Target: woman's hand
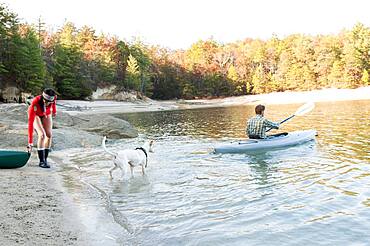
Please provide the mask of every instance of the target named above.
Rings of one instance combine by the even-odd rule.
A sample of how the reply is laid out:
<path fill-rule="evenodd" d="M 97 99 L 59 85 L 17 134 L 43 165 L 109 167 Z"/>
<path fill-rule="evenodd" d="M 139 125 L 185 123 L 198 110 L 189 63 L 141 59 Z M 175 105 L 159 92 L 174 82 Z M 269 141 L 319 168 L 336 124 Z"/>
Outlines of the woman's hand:
<path fill-rule="evenodd" d="M 33 145 L 34 144 L 30 143 L 27 145 L 27 149 L 28 153 L 31 153 L 32 151 Z"/>

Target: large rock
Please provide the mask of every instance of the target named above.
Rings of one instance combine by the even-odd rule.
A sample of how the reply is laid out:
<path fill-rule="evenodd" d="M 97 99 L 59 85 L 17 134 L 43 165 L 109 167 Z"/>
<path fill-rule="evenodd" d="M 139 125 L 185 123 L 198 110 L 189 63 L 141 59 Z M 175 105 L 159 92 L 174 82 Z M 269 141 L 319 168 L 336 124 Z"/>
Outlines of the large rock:
<path fill-rule="evenodd" d="M 0 108 L 0 121 L 11 121 L 22 122 L 27 124 L 28 120 L 28 106 L 25 104 L 2 104 Z M 53 121 L 54 125 L 55 128 L 59 128 L 63 126 L 71 126 L 75 125 L 75 123 L 71 115 L 62 111 L 58 111 L 57 114 L 57 118 Z"/>
<path fill-rule="evenodd" d="M 104 135 L 111 139 L 124 138 L 131 138 L 139 136 L 137 130 L 126 121 L 109 115 L 86 115 L 72 116 L 62 111 L 59 111 L 57 117 L 53 122 L 54 127 L 53 132 L 53 148 L 58 150 L 67 148 L 90 147 L 100 145 L 103 134 Z M 0 148 L 25 149 L 27 145 L 28 134 L 27 115 L 27 106 L 24 104 L 0 104 Z M 34 137 L 34 142 L 36 145 L 37 135 L 35 132 Z"/>
<path fill-rule="evenodd" d="M 2 122 L 0 122 L 0 149 L 6 149 L 10 148 L 15 149 L 19 149 L 26 150 L 28 133 L 27 131 L 26 124 L 18 123 L 9 124 Z"/>
<path fill-rule="evenodd" d="M 75 123 L 75 127 L 85 131 L 97 133 L 101 135 L 106 136 L 109 138 L 117 139 L 122 138 L 133 138 L 138 136 L 138 132 L 131 124 L 124 120 L 108 115 L 84 115 L 79 117 L 73 116 L 73 118 Z"/>
<path fill-rule="evenodd" d="M 12 120 L 16 121 L 25 122 L 26 124 L 28 117 L 27 112 L 28 108 L 26 104 L 1 104 L 0 111 L 0 121 L 7 119 L 8 120 Z"/>
<path fill-rule="evenodd" d="M 144 101 L 148 101 L 152 100 L 150 99 L 139 92 L 135 91 L 125 91 L 121 90 L 114 85 L 110 86 L 101 88 L 99 86 L 96 91 L 92 93 L 91 99 L 94 100 L 109 100 L 122 101 L 127 102 L 140 103 Z"/>
<path fill-rule="evenodd" d="M 103 136 L 101 136 L 91 133 L 86 132 L 76 129 L 66 127 L 62 129 L 53 129 L 53 135 L 52 148 L 55 150 L 60 150 L 70 148 L 92 147 L 100 145 Z M 0 122 L 0 148 L 7 149 L 13 149 L 26 150 L 28 140 L 28 136 L 27 127 L 25 124 L 16 124 L 6 125 Z M 37 135 L 35 132 L 34 137 L 34 146 L 37 142 Z"/>
<path fill-rule="evenodd" d="M 8 86 L 10 87 L 6 87 L 3 89 L 0 88 L 0 94 L 4 101 L 7 102 L 19 102 L 21 95 L 20 91 L 17 87 L 13 86 Z"/>
<path fill-rule="evenodd" d="M 57 115 L 55 119 L 53 119 L 53 127 L 58 129 L 62 127 L 71 127 L 75 125 L 76 125 L 74 118 L 74 117 L 67 113 L 62 111 L 58 111 L 57 109 Z"/>
<path fill-rule="evenodd" d="M 114 100 L 114 95 L 117 87 L 113 85 L 111 86 L 104 87 L 102 88 L 98 87 L 96 91 L 92 93 L 91 97 L 93 101 L 94 100 Z"/>
<path fill-rule="evenodd" d="M 85 132 L 80 130 L 67 127 L 66 128 L 53 130 L 53 143 L 52 148 L 55 150 L 59 150 L 71 148 L 90 147 L 92 147 L 100 145 L 103 137 L 96 134 Z"/>

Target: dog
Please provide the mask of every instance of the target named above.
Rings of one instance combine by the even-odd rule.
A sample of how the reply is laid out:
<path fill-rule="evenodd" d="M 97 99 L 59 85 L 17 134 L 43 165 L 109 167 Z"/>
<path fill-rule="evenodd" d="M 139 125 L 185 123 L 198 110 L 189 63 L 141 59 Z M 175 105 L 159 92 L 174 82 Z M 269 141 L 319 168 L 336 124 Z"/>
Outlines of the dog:
<path fill-rule="evenodd" d="M 117 169 L 121 169 L 121 174 L 122 178 L 127 171 L 127 167 L 130 166 L 131 176 L 132 179 L 133 175 L 133 170 L 135 166 L 141 166 L 143 175 L 145 174 L 145 170 L 143 170 L 147 167 L 148 157 L 149 152 L 153 153 L 153 147 L 154 141 L 152 140 L 145 142 L 143 146 L 135 149 L 125 149 L 118 152 L 114 153 L 108 150 L 105 145 L 106 140 L 106 136 L 104 136 L 102 142 L 102 146 L 105 152 L 106 152 L 114 157 L 113 159 L 114 167 L 109 170 L 110 176 L 113 180 L 113 174 L 112 176 L 113 171 Z"/>

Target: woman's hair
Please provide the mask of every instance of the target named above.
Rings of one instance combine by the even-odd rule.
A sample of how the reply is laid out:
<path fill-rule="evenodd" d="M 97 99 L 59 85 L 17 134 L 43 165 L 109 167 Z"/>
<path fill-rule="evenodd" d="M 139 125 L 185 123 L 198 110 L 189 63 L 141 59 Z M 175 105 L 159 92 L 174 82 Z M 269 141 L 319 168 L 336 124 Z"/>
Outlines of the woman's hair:
<path fill-rule="evenodd" d="M 45 88 L 43 91 L 44 93 L 50 96 L 55 96 L 56 94 L 56 92 L 51 88 Z"/>
<path fill-rule="evenodd" d="M 260 116 L 265 109 L 265 106 L 260 104 L 261 105 L 257 105 L 255 108 L 255 111 L 257 115 L 258 113 Z"/>

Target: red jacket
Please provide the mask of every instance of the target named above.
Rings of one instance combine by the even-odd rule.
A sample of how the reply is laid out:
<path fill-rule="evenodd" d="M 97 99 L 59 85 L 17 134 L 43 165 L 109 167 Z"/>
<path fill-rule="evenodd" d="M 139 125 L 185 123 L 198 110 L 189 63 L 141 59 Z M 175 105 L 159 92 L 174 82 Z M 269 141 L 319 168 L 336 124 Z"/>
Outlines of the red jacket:
<path fill-rule="evenodd" d="M 33 131 L 34 129 L 33 124 L 36 116 L 42 117 L 43 116 L 48 116 L 52 113 L 54 117 L 56 114 L 56 95 L 54 101 L 47 106 L 43 103 L 43 100 L 41 95 L 36 97 L 35 97 L 32 102 L 28 109 L 28 143 L 31 144 L 33 143 Z"/>

